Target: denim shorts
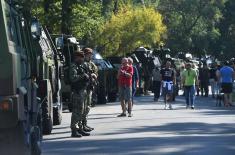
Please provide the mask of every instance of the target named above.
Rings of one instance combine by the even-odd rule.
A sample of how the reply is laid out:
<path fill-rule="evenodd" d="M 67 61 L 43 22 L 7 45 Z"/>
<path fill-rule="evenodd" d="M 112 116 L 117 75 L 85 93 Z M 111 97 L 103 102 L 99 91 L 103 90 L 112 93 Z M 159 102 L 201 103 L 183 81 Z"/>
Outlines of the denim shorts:
<path fill-rule="evenodd" d="M 119 88 L 120 100 L 131 101 L 132 99 L 132 89 L 130 85 L 130 87 L 124 86 L 119 86 Z"/>
<path fill-rule="evenodd" d="M 165 86 L 163 83 L 162 92 L 163 96 L 165 96 L 167 94 L 173 94 L 173 90 L 174 86 L 172 81 L 171 83 L 167 83 Z M 170 88 L 170 89 L 169 90 L 169 88 Z"/>

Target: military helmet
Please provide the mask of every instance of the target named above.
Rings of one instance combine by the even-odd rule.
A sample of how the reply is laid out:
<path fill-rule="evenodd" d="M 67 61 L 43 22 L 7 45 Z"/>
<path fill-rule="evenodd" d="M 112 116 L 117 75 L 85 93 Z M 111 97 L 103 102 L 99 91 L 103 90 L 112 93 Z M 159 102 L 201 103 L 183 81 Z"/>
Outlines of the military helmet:
<path fill-rule="evenodd" d="M 76 50 L 78 51 L 76 51 L 72 54 L 74 54 L 74 57 L 84 57 L 84 52 L 82 51 Z"/>
<path fill-rule="evenodd" d="M 91 48 L 85 48 L 84 50 L 84 54 L 92 54 L 93 52 Z"/>

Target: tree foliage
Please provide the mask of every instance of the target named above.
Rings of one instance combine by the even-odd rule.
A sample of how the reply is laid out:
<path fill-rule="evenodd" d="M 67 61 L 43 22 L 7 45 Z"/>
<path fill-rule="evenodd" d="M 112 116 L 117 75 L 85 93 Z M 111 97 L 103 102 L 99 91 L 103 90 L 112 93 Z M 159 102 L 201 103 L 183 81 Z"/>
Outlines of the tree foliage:
<path fill-rule="evenodd" d="M 22 0 L 27 10 L 32 10 L 32 14 L 39 18 L 43 25 L 46 25 L 51 33 L 57 33 L 72 34 L 80 39 L 83 44 L 95 47 L 98 46 L 107 53 L 120 54 L 123 52 L 128 52 L 140 45 L 155 47 L 159 41 L 164 36 L 165 45 L 175 52 L 193 52 L 198 55 L 206 53 L 217 55 L 225 53 L 230 57 L 234 55 L 235 43 L 235 20 L 235 1 L 233 0 Z M 157 25 L 156 23 L 161 23 L 161 26 Z"/>
<path fill-rule="evenodd" d="M 72 29 L 71 30 L 72 34 L 76 34 L 76 37 L 79 39 L 86 38 L 83 40 L 87 42 L 84 43 L 87 44 L 91 45 L 90 40 L 91 42 L 98 31 L 102 26 L 104 22 L 104 19 L 102 15 L 102 6 L 100 2 L 87 2 L 86 5 L 78 4 L 73 5 L 72 11 L 71 24 Z"/>
<path fill-rule="evenodd" d="M 151 47 L 157 44 L 161 41 L 163 35 L 166 31 L 166 27 L 162 22 L 162 16 L 152 8 L 142 8 L 140 7 L 134 8 L 130 5 L 121 7 L 117 15 L 113 14 L 110 20 L 105 23 L 103 30 L 97 41 L 102 48 L 106 54 L 114 54 L 123 55 L 133 50 L 139 46 L 147 46 Z"/>
<path fill-rule="evenodd" d="M 211 51 L 212 53 L 214 49 L 210 49 L 211 45 L 215 43 L 219 38 L 221 34 L 219 30 L 216 26 L 218 24 L 222 17 L 221 9 L 224 3 L 223 0 L 161 0 L 158 8 L 165 18 L 164 22 L 165 21 L 168 28 L 168 36 L 167 45 L 171 48 L 177 51 L 181 51 L 185 52 L 192 51 L 198 54 L 207 51 Z"/>
<path fill-rule="evenodd" d="M 235 57 L 235 19 L 235 1 L 233 0 L 229 0 L 225 3 L 225 7 L 223 10 L 223 18 L 220 24 L 218 25 L 222 35 L 217 43 L 218 53 L 215 54 L 219 55 L 224 54 L 224 58 L 228 58 Z"/>

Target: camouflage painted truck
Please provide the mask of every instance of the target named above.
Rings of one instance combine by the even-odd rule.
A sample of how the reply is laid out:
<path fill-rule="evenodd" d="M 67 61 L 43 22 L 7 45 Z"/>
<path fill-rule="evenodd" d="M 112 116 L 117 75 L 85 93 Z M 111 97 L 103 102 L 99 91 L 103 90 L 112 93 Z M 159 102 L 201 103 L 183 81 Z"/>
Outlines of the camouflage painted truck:
<path fill-rule="evenodd" d="M 42 104 L 42 125 L 44 134 L 50 134 L 52 129 L 53 124 L 58 126 L 61 122 L 62 118 L 62 104 L 61 85 L 60 76 L 61 78 L 62 63 L 60 59 L 60 56 L 46 28 L 41 26 L 39 22 L 36 19 L 32 20 L 32 24 L 31 28 L 33 37 L 33 46 L 36 52 L 36 60 L 38 68 L 37 73 L 38 73 L 37 78 L 38 83 L 39 87 L 38 92 L 38 97 L 41 98 Z"/>
<path fill-rule="evenodd" d="M 37 90 L 38 86 L 37 81 L 37 71 L 35 52 L 34 53 L 31 41 L 32 40 L 30 30 L 29 21 L 25 18 L 22 15 L 16 8 L 14 3 L 5 0 L 1 0 L 0 3 L 0 75 L 0 147 L 1 155 L 28 155 L 26 154 L 36 155 L 40 154 L 41 130 L 41 107 L 39 99 L 37 96 Z"/>
<path fill-rule="evenodd" d="M 39 155 L 41 151 L 40 145 L 42 137 L 42 132 L 47 135 L 52 131 L 53 120 L 55 124 L 59 124 L 61 120 L 61 110 L 62 108 L 60 91 L 61 87 L 60 82 L 60 61 L 59 56 L 51 41 L 50 37 L 44 28 L 41 27 L 37 20 L 31 20 L 22 10 L 17 1 L 7 0 L 1 0 L 0 3 L 0 83 L 0 154 L 3 155 L 25 155 L 29 154 L 34 155 Z"/>

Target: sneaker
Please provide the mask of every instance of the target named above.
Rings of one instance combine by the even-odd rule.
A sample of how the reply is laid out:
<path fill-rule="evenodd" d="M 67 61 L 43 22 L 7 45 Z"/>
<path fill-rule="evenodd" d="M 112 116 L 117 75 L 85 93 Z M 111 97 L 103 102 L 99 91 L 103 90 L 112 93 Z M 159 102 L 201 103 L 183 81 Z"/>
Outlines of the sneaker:
<path fill-rule="evenodd" d="M 194 106 L 191 106 L 191 109 L 195 109 Z"/>
<path fill-rule="evenodd" d="M 118 117 L 126 117 L 126 114 L 124 113 L 122 113 L 117 116 Z"/>
<path fill-rule="evenodd" d="M 128 115 L 128 117 L 132 117 L 133 116 L 130 112 Z"/>
<path fill-rule="evenodd" d="M 166 111 L 167 107 L 166 104 L 164 108 Z"/>

